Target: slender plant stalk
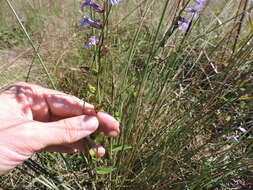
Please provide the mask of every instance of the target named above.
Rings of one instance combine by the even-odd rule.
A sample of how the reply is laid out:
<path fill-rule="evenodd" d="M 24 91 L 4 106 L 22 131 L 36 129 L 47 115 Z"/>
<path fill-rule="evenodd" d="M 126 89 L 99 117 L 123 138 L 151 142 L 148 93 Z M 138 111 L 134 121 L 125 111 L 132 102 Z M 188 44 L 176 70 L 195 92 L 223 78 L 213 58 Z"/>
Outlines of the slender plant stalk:
<path fill-rule="evenodd" d="M 26 82 L 30 81 L 29 80 L 30 75 L 31 71 L 32 68 L 35 60 L 35 56 L 34 56 L 28 70 L 28 72 L 26 76 Z M 39 50 L 41 45 L 40 43 L 37 49 L 38 52 Z"/>
<path fill-rule="evenodd" d="M 5 0 L 12 12 L 15 16 L 15 17 L 22 29 L 29 42 L 33 49 L 37 57 L 45 72 L 50 82 L 51 85 L 55 90 L 56 88 L 55 84 L 49 72 L 40 55 L 35 46 L 26 29 L 23 24 L 20 20 L 19 17 L 12 4 L 9 0 Z"/>
<path fill-rule="evenodd" d="M 233 53 L 235 52 L 237 43 L 238 42 L 242 27 L 243 22 L 246 15 L 246 11 L 248 3 L 248 0 L 243 1 L 245 2 L 241 1 L 241 4 L 238 10 L 238 11 L 241 10 L 242 12 L 242 14 L 239 21 L 238 27 L 237 27 L 235 39 L 233 47 Z"/>

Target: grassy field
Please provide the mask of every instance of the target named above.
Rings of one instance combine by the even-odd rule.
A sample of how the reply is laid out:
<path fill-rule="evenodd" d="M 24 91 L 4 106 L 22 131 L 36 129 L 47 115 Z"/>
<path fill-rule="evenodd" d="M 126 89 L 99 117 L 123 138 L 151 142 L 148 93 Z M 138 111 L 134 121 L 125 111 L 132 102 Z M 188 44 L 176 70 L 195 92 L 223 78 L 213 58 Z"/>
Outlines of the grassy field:
<path fill-rule="evenodd" d="M 121 134 L 117 139 L 105 138 L 102 143 L 106 146 L 107 153 L 104 159 L 98 159 L 89 154 L 85 155 L 81 153 L 63 154 L 39 152 L 21 166 L 7 174 L 0 177 L 0 187 L 4 189 L 84 189 L 102 190 L 121 189 L 140 190 L 144 189 L 179 190 L 183 189 L 190 190 L 212 189 L 216 190 L 253 189 L 253 39 L 253 0 L 205 0 L 202 7 L 193 15 L 187 8 L 198 6 L 196 1 L 172 0 L 146 0 L 142 1 L 132 0 L 122 0 L 119 4 L 112 6 L 105 4 L 105 13 L 96 13 L 89 6 L 80 11 L 81 2 L 76 0 L 23 0 L 9 1 L 15 10 L 12 11 L 6 0 L 0 0 L 0 88 L 5 87 L 16 81 L 26 81 L 57 89 L 76 96 L 115 116 L 121 123 Z M 79 27 L 83 15 L 104 24 L 100 30 L 87 25 L 83 28 Z M 99 40 L 98 44 L 87 49 L 83 48 L 91 36 L 96 36 Z M 188 20 L 188 27 L 182 29 L 182 17 Z M 13 13 L 16 12 L 22 22 L 23 29 Z M 105 1 L 97 0 L 96 4 L 103 5 Z"/>

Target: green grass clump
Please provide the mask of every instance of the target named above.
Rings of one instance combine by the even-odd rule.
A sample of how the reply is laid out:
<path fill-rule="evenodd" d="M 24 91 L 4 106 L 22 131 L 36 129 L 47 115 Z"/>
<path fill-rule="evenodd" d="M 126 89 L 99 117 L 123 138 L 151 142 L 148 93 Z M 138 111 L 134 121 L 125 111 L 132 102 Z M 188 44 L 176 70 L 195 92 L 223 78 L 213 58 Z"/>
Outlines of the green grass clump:
<path fill-rule="evenodd" d="M 105 158 L 101 159 L 79 153 L 62 155 L 51 153 L 38 153 L 23 165 L 10 173 L 0 177 L 0 187 L 14 190 L 17 186 L 26 189 L 173 189 L 197 190 L 202 189 L 229 189 L 252 188 L 253 164 L 252 156 L 253 140 L 253 102 L 253 72 L 252 63 L 253 37 L 252 12 L 249 1 L 207 1 L 186 32 L 175 29 L 175 21 L 181 16 L 188 17 L 183 10 L 184 6 L 183 1 L 170 0 L 162 1 L 149 0 L 140 2 L 132 0 L 122 1 L 115 7 L 106 6 L 105 13 L 99 15 L 87 9 L 86 15 L 105 24 L 104 29 L 96 30 L 87 26 L 81 30 L 78 26 L 80 19 L 78 1 L 44 1 L 22 3 L 18 0 L 14 6 L 15 11 L 28 19 L 25 28 L 33 44 L 33 53 L 24 57 L 31 62 L 30 72 L 26 69 L 28 83 L 34 81 L 76 96 L 97 106 L 115 116 L 121 122 L 121 134 L 117 139 L 107 138 L 103 141 L 107 151 Z M 15 46 L 30 48 L 28 38 L 24 33 L 16 32 L 13 38 L 22 38 L 23 44 L 13 44 L 10 38 L 0 43 L 0 48 L 11 49 Z M 100 38 L 100 43 L 87 50 L 81 47 L 92 34 Z M 4 23 L 6 19 L 5 15 L 13 15 L 4 2 L 0 7 L 0 23 Z M 12 25 L 2 24 L 10 34 L 18 25 L 12 16 Z M 246 134 L 236 129 L 240 125 L 247 130 Z M 238 135 L 238 139 L 228 139 L 234 133 Z M 193 6 L 195 2 L 191 1 L 186 7 Z M 6 79 L 6 84 L 14 82 Z"/>

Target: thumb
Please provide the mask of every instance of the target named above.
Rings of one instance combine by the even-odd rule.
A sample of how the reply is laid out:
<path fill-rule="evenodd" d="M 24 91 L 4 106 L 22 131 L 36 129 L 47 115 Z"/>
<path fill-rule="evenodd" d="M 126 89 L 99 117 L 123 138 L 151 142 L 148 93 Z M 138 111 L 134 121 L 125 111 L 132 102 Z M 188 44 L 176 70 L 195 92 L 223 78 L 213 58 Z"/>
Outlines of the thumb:
<path fill-rule="evenodd" d="M 99 124 L 98 120 L 95 116 L 91 116 L 83 115 L 52 122 L 45 123 L 41 122 L 37 122 L 37 124 L 34 131 L 36 131 L 35 138 L 38 144 L 38 150 L 49 146 L 56 145 L 67 144 L 75 142 L 93 133 L 97 130 Z"/>

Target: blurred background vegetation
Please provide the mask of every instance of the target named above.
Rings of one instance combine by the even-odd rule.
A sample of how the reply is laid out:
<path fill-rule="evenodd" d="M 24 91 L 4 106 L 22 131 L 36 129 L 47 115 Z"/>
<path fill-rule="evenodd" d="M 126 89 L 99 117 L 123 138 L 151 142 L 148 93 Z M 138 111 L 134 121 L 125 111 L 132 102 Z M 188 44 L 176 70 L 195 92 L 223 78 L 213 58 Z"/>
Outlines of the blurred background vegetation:
<path fill-rule="evenodd" d="M 175 0 L 146 0 L 142 1 L 132 0 L 123 0 L 117 5 L 109 8 L 103 16 L 87 8 L 81 13 L 80 6 L 81 1 L 73 0 L 20 0 L 10 1 L 19 17 L 26 20 L 23 24 L 52 79 L 51 83 L 47 74 L 30 43 L 5 0 L 0 0 L 0 88 L 4 88 L 16 81 L 25 81 L 57 89 L 76 96 L 99 107 L 113 115 L 120 121 L 122 133 L 117 139 L 106 138 L 103 143 L 107 149 L 106 158 L 100 159 L 80 153 L 62 155 L 55 153 L 39 152 L 23 165 L 0 178 L 0 186 L 4 189 L 155 189 L 185 189 L 189 190 L 200 189 L 253 189 L 253 90 L 253 53 L 253 43 L 252 0 L 205 0 L 203 7 L 187 31 L 175 30 L 175 21 L 180 15 L 189 18 L 183 9 L 194 6 L 195 1 Z M 82 13 L 101 22 L 108 16 L 108 22 L 102 30 L 96 30 L 88 26 L 83 29 L 79 27 Z M 88 50 L 83 47 L 91 35 L 101 36 L 102 42 Z M 246 132 L 237 129 L 240 125 Z M 97 4 L 103 4 L 102 0 L 97 0 Z"/>

